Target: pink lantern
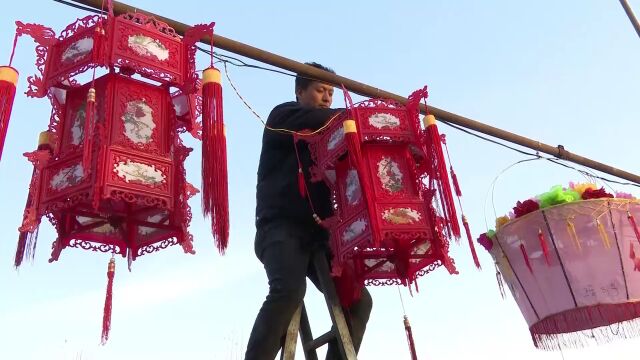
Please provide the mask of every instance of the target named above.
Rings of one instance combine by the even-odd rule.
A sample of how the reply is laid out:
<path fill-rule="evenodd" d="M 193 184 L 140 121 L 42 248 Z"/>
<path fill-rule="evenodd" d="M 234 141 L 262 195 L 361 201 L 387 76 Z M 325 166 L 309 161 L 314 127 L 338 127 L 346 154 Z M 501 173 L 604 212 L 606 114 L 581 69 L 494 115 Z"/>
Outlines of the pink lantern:
<path fill-rule="evenodd" d="M 535 346 L 544 349 L 554 349 L 583 346 L 590 342 L 602 343 L 616 338 L 624 338 L 640 335 L 640 329 L 633 320 L 640 317 L 640 237 L 635 221 L 640 215 L 640 201 L 628 199 L 594 199 L 558 205 L 532 212 L 508 223 L 498 230 L 493 240 L 493 246 L 490 250 L 529 327 Z"/>

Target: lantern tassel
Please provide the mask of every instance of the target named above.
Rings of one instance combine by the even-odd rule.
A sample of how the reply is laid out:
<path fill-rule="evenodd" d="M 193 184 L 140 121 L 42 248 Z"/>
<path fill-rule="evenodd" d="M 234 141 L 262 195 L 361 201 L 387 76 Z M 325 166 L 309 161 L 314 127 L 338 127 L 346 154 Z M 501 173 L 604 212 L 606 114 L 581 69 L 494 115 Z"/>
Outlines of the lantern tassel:
<path fill-rule="evenodd" d="M 543 254 L 545 258 L 545 261 L 548 266 L 550 266 L 550 257 L 548 245 L 545 237 L 544 234 L 541 229 L 539 229 L 538 236 L 538 237 Z"/>
<path fill-rule="evenodd" d="M 405 315 L 404 314 L 404 319 L 403 321 L 406 334 L 409 348 L 411 355 L 411 360 L 417 360 L 417 355 L 415 347 L 415 343 L 413 338 L 412 329 L 409 321 L 407 316 Z"/>
<path fill-rule="evenodd" d="M 101 339 L 101 345 L 105 345 L 108 340 L 111 327 L 112 302 L 113 288 L 113 284 L 115 272 L 115 260 L 112 256 L 108 264 L 107 278 L 108 278 L 103 314 L 103 319 Z"/>
<path fill-rule="evenodd" d="M 38 206 L 40 202 L 41 182 L 41 177 L 42 170 L 48 162 L 53 152 L 51 145 L 51 134 L 47 131 L 40 133 L 38 149 L 36 151 L 23 154 L 33 165 L 32 175 L 24 211 L 22 223 L 19 229 L 19 235 L 14 262 L 16 268 L 20 267 L 25 258 L 32 260 L 34 256 L 37 243 L 40 220 L 38 213 Z"/>
<path fill-rule="evenodd" d="M 609 249 L 611 248 L 611 244 L 607 233 L 605 229 L 603 224 L 597 219 L 596 218 L 596 223 L 603 245 L 605 249 Z"/>
<path fill-rule="evenodd" d="M 1 159 L 4 145 L 8 128 L 16 91 L 16 86 L 18 79 L 18 71 L 14 68 L 10 66 L 0 66 L 0 161 Z"/>
<path fill-rule="evenodd" d="M 461 237 L 460 227 L 458 222 L 445 159 L 442 148 L 442 139 L 437 127 L 434 115 L 427 115 L 423 120 L 425 128 L 422 138 L 422 142 L 426 152 L 430 159 L 430 165 L 428 170 L 429 180 L 432 183 L 438 188 L 441 206 L 450 234 L 457 239 Z"/>
<path fill-rule="evenodd" d="M 91 168 L 91 162 L 93 147 L 93 129 L 95 122 L 96 108 L 96 89 L 92 86 L 88 91 L 85 109 L 85 122 L 84 126 L 83 149 L 83 155 L 82 162 L 83 172 L 85 176 L 88 174 Z"/>
<path fill-rule="evenodd" d="M 294 144 L 293 144 L 297 162 L 298 165 L 297 180 L 299 194 L 301 198 L 305 198 L 307 194 L 306 189 L 306 184 L 298 149 L 297 142 L 298 144 L 298 138 L 294 133 L 293 140 Z"/>
<path fill-rule="evenodd" d="M 33 260 L 37 243 L 38 236 L 39 230 L 39 226 L 37 226 L 31 231 L 19 231 L 19 237 L 14 262 L 14 266 L 16 269 L 20 267 L 25 258 L 31 260 Z"/>
<path fill-rule="evenodd" d="M 363 162 L 359 139 L 358 138 L 356 122 L 355 120 L 345 120 L 343 123 L 343 129 L 345 136 L 345 140 L 347 145 L 349 161 L 357 173 L 362 195 L 364 197 L 369 214 L 373 214 L 375 210 L 375 205 L 370 194 L 373 194 L 373 187 L 370 185 Z M 373 244 L 377 247 L 380 246 L 380 239 L 376 232 L 372 231 Z"/>
<path fill-rule="evenodd" d="M 532 274 L 533 274 L 533 270 L 531 265 L 530 260 L 525 248 L 524 244 L 520 244 L 520 249 L 523 256 L 523 258 L 527 267 Z"/>
<path fill-rule="evenodd" d="M 475 265 L 477 269 L 481 269 L 481 265 L 477 254 L 470 229 L 470 227 L 467 220 L 465 216 L 463 214 L 462 219 L 463 225 L 466 233 L 469 246 L 472 256 Z"/>
<path fill-rule="evenodd" d="M 298 171 L 298 188 L 300 196 L 304 198 L 306 195 L 306 186 L 304 176 L 304 174 L 301 168 L 299 168 Z"/>
<path fill-rule="evenodd" d="M 213 237 L 219 252 L 223 254 L 227 248 L 229 231 L 227 165 L 226 138 L 223 118 L 222 97 L 221 76 L 219 70 L 211 66 L 204 71 L 202 92 L 203 100 L 202 125 L 202 190 L 203 212 L 205 216 L 211 216 L 211 222 Z"/>
<path fill-rule="evenodd" d="M 567 220 L 567 227 L 569 234 L 573 241 L 577 250 L 581 252 L 582 248 L 581 243 L 576 231 L 575 226 L 570 220 Z"/>
<path fill-rule="evenodd" d="M 635 234 L 636 238 L 640 244 L 640 232 L 638 228 L 637 224 L 633 215 L 629 212 L 627 212 L 627 216 L 630 223 L 631 224 Z"/>
<path fill-rule="evenodd" d="M 461 197 L 462 195 L 459 183 L 457 177 L 457 176 L 453 168 L 453 167 L 450 166 L 450 172 L 454 188 L 455 192 L 457 197 Z"/>

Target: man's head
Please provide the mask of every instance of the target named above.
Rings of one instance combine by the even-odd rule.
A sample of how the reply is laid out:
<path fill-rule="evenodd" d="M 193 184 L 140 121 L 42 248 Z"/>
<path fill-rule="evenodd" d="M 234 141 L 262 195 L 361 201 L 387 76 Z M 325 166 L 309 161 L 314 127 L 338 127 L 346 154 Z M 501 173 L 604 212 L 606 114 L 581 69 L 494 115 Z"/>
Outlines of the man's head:
<path fill-rule="evenodd" d="M 320 108 L 328 108 L 332 105 L 333 86 L 329 84 L 313 80 L 298 74 L 295 80 L 295 89 L 296 99 L 301 105 L 309 107 Z M 314 62 L 304 64 L 329 72 L 336 73 L 331 69 Z"/>

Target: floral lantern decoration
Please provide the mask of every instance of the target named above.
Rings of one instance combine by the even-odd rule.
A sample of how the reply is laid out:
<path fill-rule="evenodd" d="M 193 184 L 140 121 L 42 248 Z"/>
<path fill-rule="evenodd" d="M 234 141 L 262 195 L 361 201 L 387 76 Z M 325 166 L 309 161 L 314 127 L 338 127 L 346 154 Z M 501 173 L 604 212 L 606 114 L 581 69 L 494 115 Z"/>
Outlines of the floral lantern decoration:
<path fill-rule="evenodd" d="M 640 215 L 640 202 L 628 194 L 621 193 L 611 194 L 593 184 L 572 184 L 568 187 L 555 186 L 549 191 L 530 199 L 517 203 L 511 216 L 497 218 L 496 229 L 480 236 L 478 240 L 490 253 L 495 261 L 499 280 L 503 279 L 518 305 L 530 331 L 535 347 L 549 350 L 583 346 L 593 342 L 602 343 L 615 339 L 640 335 L 637 320 L 640 316 L 640 234 L 636 220 Z"/>

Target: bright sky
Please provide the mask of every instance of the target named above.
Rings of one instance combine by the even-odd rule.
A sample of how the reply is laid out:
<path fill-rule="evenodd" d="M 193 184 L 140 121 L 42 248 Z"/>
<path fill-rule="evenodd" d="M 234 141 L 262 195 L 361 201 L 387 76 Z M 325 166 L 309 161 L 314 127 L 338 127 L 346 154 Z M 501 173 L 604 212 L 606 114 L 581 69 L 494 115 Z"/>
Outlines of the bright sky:
<path fill-rule="evenodd" d="M 403 1 L 392 7 L 388 1 L 252 2 L 223 2 L 130 0 L 130 4 L 190 24 L 216 21 L 218 34 L 300 61 L 317 61 L 334 68 L 340 74 L 405 96 L 427 83 L 432 105 L 550 144 L 563 144 L 568 150 L 640 174 L 636 159 L 640 112 L 637 87 L 640 81 L 640 42 L 617 0 L 581 1 Z M 225 84 L 225 119 L 227 123 L 231 219 L 230 247 L 225 257 L 217 254 L 206 222 L 202 220 L 199 197 L 192 200 L 196 256 L 186 255 L 177 247 L 139 258 L 128 273 L 125 260 L 117 259 L 111 338 L 106 346 L 98 346 L 109 256 L 72 249 L 65 250 L 57 263 L 47 263 L 54 231 L 46 221 L 42 227 L 35 261 L 16 271 L 12 268 L 17 235 L 32 168 L 21 153 L 35 149 L 38 134 L 49 122 L 49 101 L 24 97 L 27 76 L 34 73 L 34 45 L 26 36 L 20 41 L 14 64 L 22 74 L 0 169 L 3 205 L 0 209 L 0 227 L 5 237 L 0 243 L 0 359 L 191 359 L 240 360 L 253 322 L 267 291 L 266 277 L 253 251 L 256 170 L 262 126 Z M 420 292 L 412 297 L 402 288 L 406 312 L 412 323 L 419 359 L 581 359 L 620 358 L 637 352 L 640 340 L 620 340 L 608 345 L 558 353 L 534 349 L 526 324 L 512 298 L 500 299 L 491 258 L 479 247 L 483 272 L 475 270 L 466 246 L 452 245 L 452 254 L 462 274 L 450 277 L 443 268 L 420 280 Z M 475 236 L 486 230 L 485 217 L 491 225 L 495 217 L 490 202 L 484 203 L 492 181 L 503 169 L 524 156 L 443 126 L 464 196 L 464 208 Z M 402 321 L 402 310 L 397 287 L 373 288 L 374 308 L 359 358 L 367 360 L 409 359 Z M 550 186 L 582 179 L 578 173 L 541 161 L 518 166 L 500 176 L 493 201 L 498 214 L 507 213 L 515 202 L 547 190 Z M 84 13 L 49 0 L 5 2 L 0 17 L 0 51 L 8 58 L 16 20 L 46 24 L 58 31 Z M 293 79 L 259 70 L 230 67 L 230 75 L 244 97 L 264 118 L 275 104 L 293 99 Z M 306 297 L 315 334 L 328 330 L 329 318 L 321 295 L 311 285 Z M 199 187 L 200 144 L 187 140 L 196 149 L 188 161 L 188 179 Z M 629 2 L 640 14 L 640 1 Z M 620 190 L 636 192 L 633 188 L 616 187 Z M 344 106 L 338 95 L 334 105 Z"/>

